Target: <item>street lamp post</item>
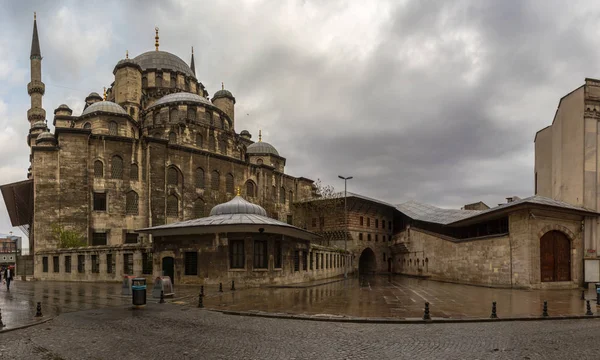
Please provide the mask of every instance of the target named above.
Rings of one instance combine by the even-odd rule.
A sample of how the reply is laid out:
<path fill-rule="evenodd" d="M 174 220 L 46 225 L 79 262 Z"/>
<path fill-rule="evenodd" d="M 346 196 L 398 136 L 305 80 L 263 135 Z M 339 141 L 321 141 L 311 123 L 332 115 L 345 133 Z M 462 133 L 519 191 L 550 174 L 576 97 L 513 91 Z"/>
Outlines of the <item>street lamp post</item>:
<path fill-rule="evenodd" d="M 344 248 L 345 252 L 344 257 L 345 255 L 344 262 L 344 277 L 347 278 L 347 261 L 345 260 L 347 257 L 347 242 L 348 224 L 347 203 L 347 181 L 353 178 L 352 176 L 347 177 L 339 176 L 341 175 L 337 176 L 344 181 L 344 203 L 345 221 L 344 242 Z"/>

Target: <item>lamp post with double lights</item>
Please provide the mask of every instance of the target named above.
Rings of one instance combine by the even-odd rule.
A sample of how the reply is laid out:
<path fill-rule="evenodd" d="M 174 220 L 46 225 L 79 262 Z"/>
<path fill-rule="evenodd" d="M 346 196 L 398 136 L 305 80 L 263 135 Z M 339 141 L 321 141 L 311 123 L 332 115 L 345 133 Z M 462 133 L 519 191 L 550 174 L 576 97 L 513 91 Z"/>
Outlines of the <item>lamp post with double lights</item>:
<path fill-rule="evenodd" d="M 344 180 L 344 205 L 345 221 L 344 242 L 345 258 L 347 258 L 347 242 L 348 224 L 347 203 L 347 181 L 352 179 L 353 177 L 352 176 L 346 177 L 339 175 L 338 177 L 343 180 Z M 347 278 L 347 262 L 348 261 L 344 260 L 344 278 Z"/>

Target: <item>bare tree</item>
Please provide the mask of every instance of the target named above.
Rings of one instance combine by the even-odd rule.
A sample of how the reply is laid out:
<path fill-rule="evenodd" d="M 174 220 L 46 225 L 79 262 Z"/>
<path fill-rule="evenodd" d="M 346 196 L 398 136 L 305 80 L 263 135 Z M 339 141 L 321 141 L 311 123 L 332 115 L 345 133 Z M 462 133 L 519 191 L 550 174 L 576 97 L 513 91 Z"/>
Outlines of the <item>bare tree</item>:
<path fill-rule="evenodd" d="M 314 230 L 318 232 L 326 232 L 334 230 L 339 230 L 343 227 L 344 205 L 344 199 L 342 194 L 336 192 L 333 186 L 323 184 L 319 178 L 313 185 L 313 193 L 311 198 L 294 204 L 294 208 L 295 218 L 294 225 L 302 228 Z"/>

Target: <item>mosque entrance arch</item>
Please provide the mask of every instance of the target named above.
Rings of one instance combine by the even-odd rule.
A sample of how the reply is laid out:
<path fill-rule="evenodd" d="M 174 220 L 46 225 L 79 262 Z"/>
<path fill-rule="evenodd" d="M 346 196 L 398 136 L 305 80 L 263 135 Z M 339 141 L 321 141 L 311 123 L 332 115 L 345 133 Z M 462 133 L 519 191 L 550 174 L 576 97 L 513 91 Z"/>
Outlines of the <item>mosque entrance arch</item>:
<path fill-rule="evenodd" d="M 376 257 L 372 249 L 367 248 L 362 251 L 359 260 L 359 274 L 371 274 L 375 273 L 376 269 Z"/>
<path fill-rule="evenodd" d="M 163 276 L 169 276 L 171 279 L 171 283 L 174 284 L 174 258 L 172 257 L 164 257 L 162 260 L 162 272 Z"/>
<path fill-rule="evenodd" d="M 571 281 L 571 250 L 570 241 L 565 234 L 559 231 L 554 230 L 546 233 L 540 238 L 540 258 L 541 282 Z"/>

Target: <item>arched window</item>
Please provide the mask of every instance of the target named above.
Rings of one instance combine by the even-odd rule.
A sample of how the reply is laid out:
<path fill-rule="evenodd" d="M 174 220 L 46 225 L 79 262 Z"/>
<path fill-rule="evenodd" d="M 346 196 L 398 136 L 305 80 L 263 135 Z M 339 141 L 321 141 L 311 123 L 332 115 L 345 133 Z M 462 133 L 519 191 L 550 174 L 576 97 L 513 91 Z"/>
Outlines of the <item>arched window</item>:
<path fill-rule="evenodd" d="M 131 190 L 126 195 L 126 214 L 131 215 L 138 215 L 139 211 L 138 208 L 139 208 L 138 203 L 139 199 L 138 195 L 135 191 Z"/>
<path fill-rule="evenodd" d="M 111 121 L 108 128 L 109 130 L 109 135 L 118 135 L 118 125 L 115 121 Z"/>
<path fill-rule="evenodd" d="M 255 186 L 253 182 L 249 180 L 246 183 L 246 196 L 249 197 L 256 197 L 255 190 Z"/>
<path fill-rule="evenodd" d="M 176 108 L 172 108 L 170 111 L 170 120 L 173 124 L 174 123 L 178 121 L 178 109 Z"/>
<path fill-rule="evenodd" d="M 86 122 L 83 127 L 83 129 L 91 129 L 91 123 L 87 122 Z"/>
<path fill-rule="evenodd" d="M 281 187 L 280 190 L 280 199 L 279 199 L 281 204 L 285 204 L 286 202 L 286 191 L 284 187 Z"/>
<path fill-rule="evenodd" d="M 169 167 L 167 171 L 167 184 L 170 185 L 178 185 L 178 174 L 179 176 L 177 169 L 173 167 Z"/>
<path fill-rule="evenodd" d="M 219 178 L 219 172 L 215 170 L 211 173 L 211 189 L 214 190 L 219 190 L 220 179 Z"/>
<path fill-rule="evenodd" d="M 219 143 L 219 149 L 221 153 L 226 155 L 227 153 L 227 144 L 225 140 L 220 140 Z"/>
<path fill-rule="evenodd" d="M 188 105 L 187 113 L 187 117 L 189 120 L 194 121 L 196 118 L 196 108 L 194 107 L 189 107 Z"/>
<path fill-rule="evenodd" d="M 94 177 L 97 178 L 103 178 L 104 174 L 103 169 L 103 165 L 102 161 L 98 160 L 97 159 L 94 163 Z"/>
<path fill-rule="evenodd" d="M 170 77 L 170 86 L 171 88 L 175 88 L 177 84 L 177 78 L 175 74 L 171 74 Z"/>
<path fill-rule="evenodd" d="M 166 215 L 169 217 L 178 217 L 179 215 L 179 207 L 178 200 L 177 196 L 173 195 L 168 195 L 167 199 Z"/>
<path fill-rule="evenodd" d="M 216 149 L 216 145 L 214 136 L 209 136 L 209 150 L 214 152 Z"/>
<path fill-rule="evenodd" d="M 155 82 L 156 87 L 162 87 L 162 75 L 161 73 L 157 73 L 156 75 Z"/>
<path fill-rule="evenodd" d="M 293 192 L 291 189 L 289 192 L 288 201 L 290 202 L 290 206 L 292 204 L 293 200 Z"/>
<path fill-rule="evenodd" d="M 256 159 L 258 160 L 256 161 L 258 165 L 262 165 L 263 163 L 263 159 L 259 158 L 260 159 Z"/>
<path fill-rule="evenodd" d="M 205 173 L 203 169 L 201 168 L 197 168 L 196 171 L 195 176 L 195 180 L 196 188 L 199 188 L 204 189 L 205 187 Z"/>
<path fill-rule="evenodd" d="M 196 218 L 200 218 L 206 216 L 205 213 L 205 203 L 203 199 L 201 198 L 199 198 L 195 201 L 194 206 L 194 217 Z"/>
<path fill-rule="evenodd" d="M 120 156 L 116 155 L 112 157 L 111 164 L 111 178 L 114 179 L 122 179 L 123 175 L 123 160 Z"/>
<path fill-rule="evenodd" d="M 170 132 L 169 135 L 169 143 L 176 144 L 177 142 L 177 134 L 176 136 L 175 132 Z"/>
<path fill-rule="evenodd" d="M 139 172 L 138 165 L 134 163 L 132 163 L 130 169 L 130 181 L 138 181 L 139 179 Z"/>
<path fill-rule="evenodd" d="M 204 147 L 203 146 L 203 139 L 201 134 L 197 134 L 196 137 L 196 146 L 200 148 Z"/>
<path fill-rule="evenodd" d="M 234 176 L 230 173 L 226 175 L 226 193 L 231 193 L 232 195 L 235 191 L 234 186 Z"/>

